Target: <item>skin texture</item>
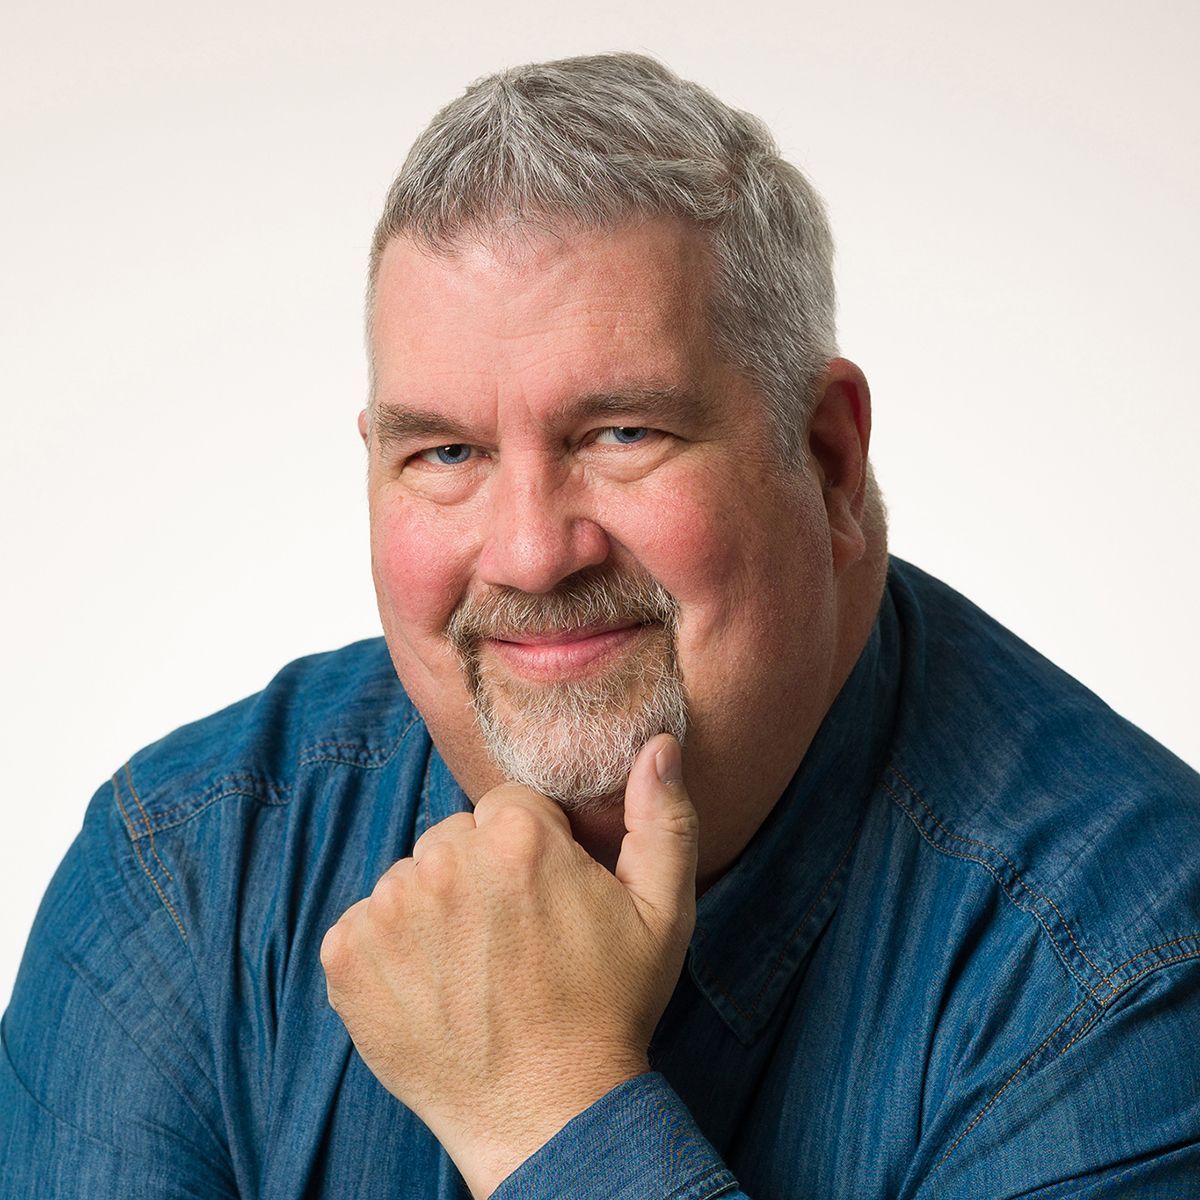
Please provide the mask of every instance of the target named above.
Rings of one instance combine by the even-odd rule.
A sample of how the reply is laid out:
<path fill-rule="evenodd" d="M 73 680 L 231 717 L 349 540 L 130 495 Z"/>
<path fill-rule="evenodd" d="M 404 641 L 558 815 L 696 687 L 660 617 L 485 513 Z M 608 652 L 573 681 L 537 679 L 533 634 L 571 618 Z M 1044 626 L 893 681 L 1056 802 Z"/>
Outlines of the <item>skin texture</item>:
<path fill-rule="evenodd" d="M 865 379 L 853 364 L 835 359 L 820 382 L 805 464 L 782 465 L 754 386 L 715 356 L 705 317 L 709 264 L 703 237 L 678 220 L 656 217 L 609 230 L 467 240 L 447 257 L 395 239 L 381 258 L 373 327 L 377 412 L 359 417 L 368 452 L 373 575 L 386 639 L 398 674 L 476 810 L 439 825 L 329 932 L 323 954 L 331 1000 L 375 1075 L 432 1127 L 479 1198 L 607 1089 L 645 1069 L 648 1040 L 677 979 L 694 919 L 694 897 L 731 866 L 785 788 L 866 639 L 878 604 L 885 560 L 881 524 L 865 511 L 870 407 Z M 544 595 L 580 571 L 648 573 L 678 604 L 677 653 L 690 707 L 686 755 L 664 734 L 642 749 L 623 795 L 579 813 L 502 779 L 484 749 L 445 625 L 462 599 L 504 587 Z M 527 683 L 602 668 L 607 660 L 541 646 L 536 656 L 483 646 L 493 669 Z M 446 465 L 435 451 L 448 443 L 468 447 Z M 623 445 L 613 427 L 649 430 Z M 637 641 L 617 639 L 611 654 L 636 653 Z M 666 784 L 653 766 L 669 758 Z"/>

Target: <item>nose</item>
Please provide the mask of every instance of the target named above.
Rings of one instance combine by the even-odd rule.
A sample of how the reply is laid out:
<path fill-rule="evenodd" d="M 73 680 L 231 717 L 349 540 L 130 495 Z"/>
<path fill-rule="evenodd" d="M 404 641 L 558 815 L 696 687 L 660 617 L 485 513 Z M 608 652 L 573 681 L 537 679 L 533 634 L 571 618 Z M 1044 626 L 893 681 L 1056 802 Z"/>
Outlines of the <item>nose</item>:
<path fill-rule="evenodd" d="M 495 586 L 505 586 L 536 594 L 548 592 L 573 573 L 605 562 L 611 550 L 607 533 L 583 512 L 582 481 L 561 477 L 547 465 L 528 462 L 500 462 L 490 480 L 488 509 L 478 567 L 481 582 Z"/>

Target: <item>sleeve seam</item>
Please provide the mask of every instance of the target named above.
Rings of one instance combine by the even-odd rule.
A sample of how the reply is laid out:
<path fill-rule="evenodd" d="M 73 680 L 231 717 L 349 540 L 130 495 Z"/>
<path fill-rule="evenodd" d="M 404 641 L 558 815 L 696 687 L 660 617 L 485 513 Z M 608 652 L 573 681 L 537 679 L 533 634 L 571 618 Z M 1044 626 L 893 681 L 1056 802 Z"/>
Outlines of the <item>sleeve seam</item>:
<path fill-rule="evenodd" d="M 155 1001 L 154 994 L 126 948 L 128 939 L 121 937 L 113 927 L 108 914 L 97 893 L 93 876 L 93 865 L 86 854 L 81 865 L 95 908 L 97 919 L 102 921 L 115 946 L 120 948 L 130 976 L 137 980 L 139 991 L 145 996 L 147 1006 L 154 1012 L 156 1020 L 169 1030 L 175 1026 Z M 170 912 L 183 937 L 180 952 L 185 958 L 197 1002 L 204 1017 L 204 1029 L 208 1028 L 207 1010 L 199 983 L 199 974 L 191 946 L 177 914 L 151 874 L 135 840 L 130 836 L 131 847 L 135 852 L 142 870 L 151 880 L 159 897 Z M 223 1144 L 220 1135 L 184 1093 L 143 1049 L 143 1053 L 173 1091 L 204 1126 L 216 1145 Z M 64 956 L 64 961 L 127 1036 L 142 1050 L 140 1045 L 114 1011 L 105 1004 L 69 957 Z M 214 1079 L 199 1056 L 185 1046 L 184 1052 L 214 1096 L 218 1090 Z M 130 889 L 137 876 L 130 878 L 127 866 L 118 859 L 112 862 L 126 892 Z M 126 814 L 117 795 L 117 803 L 124 819 Z M 129 835 L 128 822 L 123 820 L 125 831 Z M 114 794 L 118 784 L 114 775 Z"/>
<path fill-rule="evenodd" d="M 959 1134 L 934 1165 L 932 1174 L 942 1166 L 958 1146 L 1035 1060 L 1042 1056 L 1051 1057 L 1050 1044 L 1063 1033 L 1081 1011 L 1088 1006 L 1088 1000 L 1084 997 L 1064 1019 L 1019 1065 Z M 1193 960 L 1200 959 L 1200 948 L 1186 954 L 1163 960 L 1145 969 L 1102 1002 L 1097 1003 L 1068 1040 L 1051 1055 L 1056 1059 L 1065 1054 L 1099 1022 L 1110 1009 L 1114 1000 L 1125 992 L 1135 979 L 1143 978 L 1165 967 Z"/>

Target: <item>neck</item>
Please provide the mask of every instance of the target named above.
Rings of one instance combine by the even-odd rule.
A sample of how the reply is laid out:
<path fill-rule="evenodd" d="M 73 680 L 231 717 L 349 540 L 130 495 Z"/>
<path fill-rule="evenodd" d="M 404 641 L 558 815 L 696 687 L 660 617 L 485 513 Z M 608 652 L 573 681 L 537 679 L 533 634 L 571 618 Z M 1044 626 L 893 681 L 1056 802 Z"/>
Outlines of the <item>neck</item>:
<path fill-rule="evenodd" d="M 700 838 L 696 893 L 700 896 L 732 867 L 788 787 L 808 751 L 816 732 L 858 661 L 874 626 L 886 580 L 887 556 L 881 521 L 875 536 L 868 539 L 869 553 L 849 570 L 839 583 L 840 618 L 824 696 L 815 706 L 780 707 L 782 712 L 799 715 L 789 721 L 788 737 L 747 738 L 731 737 L 729 728 L 722 727 L 717 737 L 706 737 L 703 728 L 691 729 L 684 747 L 684 775 L 689 794 L 700 815 Z M 610 871 L 614 870 L 624 834 L 622 796 L 597 812 L 567 814 L 575 838 L 588 853 Z M 740 755 L 730 753 L 731 743 L 750 747 Z M 787 752 L 773 754 L 771 750 L 787 745 Z"/>

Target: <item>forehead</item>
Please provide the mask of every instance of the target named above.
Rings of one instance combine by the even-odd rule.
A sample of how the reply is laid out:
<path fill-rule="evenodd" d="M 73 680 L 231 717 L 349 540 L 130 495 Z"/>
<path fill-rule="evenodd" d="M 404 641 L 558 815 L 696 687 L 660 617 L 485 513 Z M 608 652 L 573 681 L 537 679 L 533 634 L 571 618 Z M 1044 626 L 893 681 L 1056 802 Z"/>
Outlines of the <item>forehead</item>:
<path fill-rule="evenodd" d="M 377 394 L 406 399 L 428 386 L 492 386 L 506 380 L 522 380 L 522 387 L 548 385 L 565 392 L 617 385 L 628 375 L 686 386 L 711 367 L 711 340 L 708 334 L 707 301 L 711 268 L 707 243 L 699 231 L 674 218 L 650 218 L 607 230 L 566 230 L 464 239 L 448 253 L 435 253 L 400 237 L 385 246 L 378 268 L 371 336 Z"/>

